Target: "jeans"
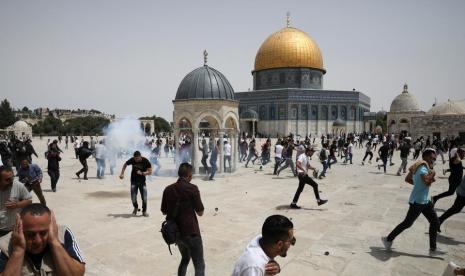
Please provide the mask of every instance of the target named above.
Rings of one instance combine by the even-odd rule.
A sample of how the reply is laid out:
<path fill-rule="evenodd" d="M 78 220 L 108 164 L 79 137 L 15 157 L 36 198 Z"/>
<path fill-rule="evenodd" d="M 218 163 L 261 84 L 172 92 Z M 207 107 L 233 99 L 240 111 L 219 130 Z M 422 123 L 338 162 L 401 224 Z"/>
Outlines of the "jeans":
<path fill-rule="evenodd" d="M 41 204 L 46 205 L 46 201 L 43 195 L 43 194 L 40 183 L 36 182 L 34 183 L 26 183 L 25 186 L 30 193 L 31 189 L 37 196 Z"/>
<path fill-rule="evenodd" d="M 315 196 L 315 197 L 318 201 L 320 199 L 319 194 L 318 188 L 318 184 L 306 174 L 299 174 L 298 177 L 299 181 L 299 185 L 297 190 L 293 199 L 293 203 L 297 203 L 302 192 L 304 188 L 305 184 L 312 186 Z"/>
<path fill-rule="evenodd" d="M 210 164 L 211 168 L 210 169 L 211 173 L 209 179 L 213 179 L 217 170 L 216 159 L 213 163 L 212 160 L 210 160 Z"/>
<path fill-rule="evenodd" d="M 96 158 L 97 168 L 97 178 L 105 177 L 104 176 L 105 166 L 105 159 L 102 159 Z"/>
<path fill-rule="evenodd" d="M 453 195 L 457 188 L 460 184 L 461 183 L 461 179 L 451 179 L 450 176 L 448 180 L 449 184 L 449 187 L 448 191 L 447 191 L 435 196 L 433 196 L 433 199 L 435 202 L 444 197 L 450 196 Z"/>
<path fill-rule="evenodd" d="M 228 156 L 225 155 L 224 158 L 224 172 L 226 172 L 226 162 L 228 162 L 228 167 L 230 170 L 230 172 L 232 172 L 231 161 L 231 157 L 230 155 Z"/>
<path fill-rule="evenodd" d="M 292 159 L 290 158 L 286 158 L 284 159 L 285 165 L 279 168 L 277 172 L 278 176 L 280 172 L 290 166 L 293 174 L 295 175 L 293 176 L 296 176 L 296 172 L 294 167 L 294 163 Z"/>
<path fill-rule="evenodd" d="M 147 205 L 147 192 L 146 183 L 144 182 L 139 182 L 131 181 L 131 197 L 132 203 L 134 208 L 138 208 L 137 196 L 138 192 L 139 191 L 140 191 L 142 202 L 142 211 L 146 213 Z"/>
<path fill-rule="evenodd" d="M 398 173 L 399 175 L 402 170 L 405 174 L 406 171 L 407 165 L 407 157 L 403 158 L 403 157 L 401 158 L 402 162 L 399 168 L 397 173 Z"/>
<path fill-rule="evenodd" d="M 328 168 L 331 168 L 331 165 L 335 164 L 336 162 L 337 164 L 337 158 L 334 156 L 330 155 L 328 161 Z M 334 162 L 331 162 L 332 161 Z"/>
<path fill-rule="evenodd" d="M 460 212 L 462 212 L 461 211 L 465 205 L 465 197 L 457 194 L 456 200 L 455 201 L 452 206 L 439 217 L 439 221 L 440 225 L 447 219 L 451 216 Z"/>
<path fill-rule="evenodd" d="M 87 163 L 87 159 L 79 159 L 80 163 L 82 164 L 83 168 L 77 172 L 77 175 L 81 175 L 79 174 L 84 173 L 84 178 L 87 178 L 88 167 Z"/>
<path fill-rule="evenodd" d="M 266 165 L 270 160 L 270 153 L 268 152 L 262 152 L 261 159 L 261 163 L 262 165 Z"/>
<path fill-rule="evenodd" d="M 188 236 L 186 237 L 182 237 L 177 243 L 177 245 L 181 254 L 182 258 L 178 268 L 178 276 L 182 276 L 186 275 L 187 267 L 189 263 L 191 258 L 194 266 L 195 272 L 195 276 L 201 276 L 205 275 L 205 264 L 204 260 L 203 251 L 202 238 L 199 236 Z"/>
<path fill-rule="evenodd" d="M 344 163 L 345 163 L 349 160 L 350 160 L 350 164 L 352 164 L 352 160 L 353 154 L 351 153 L 347 153 L 346 156 Z"/>
<path fill-rule="evenodd" d="M 436 245 L 437 231 L 439 227 L 439 220 L 435 211 L 432 203 L 428 202 L 427 204 L 409 203 L 409 209 L 405 218 L 404 221 L 399 224 L 387 237 L 387 241 L 392 241 L 401 233 L 405 230 L 411 227 L 420 214 L 424 215 L 430 224 L 429 231 L 430 249 L 436 250 Z"/>
<path fill-rule="evenodd" d="M 56 186 L 60 176 L 60 174 L 59 170 L 54 170 L 48 169 L 48 175 L 50 176 L 51 184 L 51 188 L 54 192 L 56 190 Z"/>
<path fill-rule="evenodd" d="M 250 153 L 249 151 L 249 154 L 247 158 L 247 161 L 245 167 L 249 166 L 248 165 L 248 164 L 252 158 L 253 157 L 254 157 L 252 161 L 253 165 L 254 163 L 258 157 L 259 156 L 255 153 Z"/>
<path fill-rule="evenodd" d="M 328 167 L 328 160 L 323 160 L 325 161 L 321 161 L 321 163 L 323 167 L 323 169 L 320 175 L 321 176 L 323 176 L 324 178 L 327 169 Z"/>

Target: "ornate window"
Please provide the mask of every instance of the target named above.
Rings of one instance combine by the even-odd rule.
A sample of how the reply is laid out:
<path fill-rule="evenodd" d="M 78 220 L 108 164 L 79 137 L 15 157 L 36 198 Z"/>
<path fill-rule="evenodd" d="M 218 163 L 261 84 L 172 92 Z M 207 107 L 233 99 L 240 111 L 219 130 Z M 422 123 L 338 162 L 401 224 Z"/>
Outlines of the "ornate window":
<path fill-rule="evenodd" d="M 347 108 L 346 106 L 342 106 L 341 109 L 341 119 L 343 120 L 347 120 Z"/>
<path fill-rule="evenodd" d="M 331 119 L 334 120 L 338 118 L 338 111 L 337 106 L 331 106 Z"/>
<path fill-rule="evenodd" d="M 319 117 L 323 120 L 327 120 L 328 118 L 328 107 L 324 105 L 325 106 L 321 106 L 321 117 Z"/>
<path fill-rule="evenodd" d="M 308 120 L 308 106 L 306 105 L 301 105 L 300 114 L 299 119 L 304 120 Z"/>
<path fill-rule="evenodd" d="M 280 104 L 278 110 L 278 118 L 281 120 L 287 119 L 286 112 L 286 106 L 282 104 Z"/>
<path fill-rule="evenodd" d="M 259 109 L 259 119 L 261 120 L 265 120 L 267 119 L 266 116 L 267 118 L 266 113 L 266 106 L 262 105 L 261 105 Z"/>
<path fill-rule="evenodd" d="M 271 120 L 275 120 L 276 118 L 275 110 L 275 106 L 270 106 L 269 110 L 270 118 Z"/>

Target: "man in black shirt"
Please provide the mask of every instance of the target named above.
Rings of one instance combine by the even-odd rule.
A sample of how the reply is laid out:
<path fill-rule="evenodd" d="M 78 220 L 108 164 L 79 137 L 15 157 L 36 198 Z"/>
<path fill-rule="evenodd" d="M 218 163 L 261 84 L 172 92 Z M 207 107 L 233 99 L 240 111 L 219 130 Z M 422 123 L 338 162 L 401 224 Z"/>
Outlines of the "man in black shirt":
<path fill-rule="evenodd" d="M 135 151 L 132 158 L 126 161 L 123 167 L 120 175 L 120 179 L 123 179 L 125 170 L 128 165 L 132 165 L 131 178 L 131 195 L 132 203 L 134 208 L 132 214 L 136 216 L 138 209 L 137 195 L 138 191 L 140 191 L 142 202 L 142 215 L 148 218 L 147 207 L 147 199 L 146 176 L 151 175 L 152 171 L 152 167 L 148 159 L 142 157 L 140 151 Z"/>
<path fill-rule="evenodd" d="M 48 161 L 48 165 L 47 170 L 50 177 L 51 183 L 51 188 L 53 192 L 56 192 L 56 187 L 58 180 L 60 176 L 59 161 L 60 163 L 61 159 L 59 151 L 54 148 L 50 148 L 50 150 L 46 152 L 46 157 Z"/>
<path fill-rule="evenodd" d="M 203 276 L 205 273 L 205 266 L 203 254 L 203 246 L 197 216 L 202 216 L 204 211 L 204 207 L 200 197 L 200 193 L 197 186 L 190 183 L 192 179 L 193 169 L 192 165 L 186 163 L 182 163 L 179 168 L 178 173 L 179 178 L 177 182 L 166 187 L 163 193 L 161 208 L 161 212 L 169 219 L 174 219 L 180 231 L 180 239 L 176 242 L 182 256 L 180 264 L 178 268 L 178 275 L 185 276 L 188 264 L 191 258 L 193 262 L 196 276 Z"/>
<path fill-rule="evenodd" d="M 402 162 L 397 172 L 398 177 L 399 176 L 401 175 L 401 171 L 403 171 L 403 173 L 406 173 L 408 158 L 408 156 L 410 152 L 411 147 L 410 142 L 410 140 L 406 139 L 405 143 L 404 141 L 400 148 L 400 157 L 402 161 Z"/>
<path fill-rule="evenodd" d="M 379 159 L 381 159 L 383 164 L 384 172 L 385 174 L 386 172 L 386 167 L 390 149 L 388 143 L 386 142 L 385 141 L 381 147 L 380 147 L 378 151 Z M 381 166 L 382 165 L 378 164 L 378 170 L 380 170 Z M 378 163 L 378 159 L 377 157 L 377 161 Z"/>

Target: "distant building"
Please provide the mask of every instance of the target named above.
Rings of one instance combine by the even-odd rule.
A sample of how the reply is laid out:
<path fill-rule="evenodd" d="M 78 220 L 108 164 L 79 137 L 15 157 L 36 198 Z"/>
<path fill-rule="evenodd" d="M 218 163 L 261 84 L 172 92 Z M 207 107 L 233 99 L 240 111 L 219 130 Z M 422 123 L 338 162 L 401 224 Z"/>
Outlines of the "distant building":
<path fill-rule="evenodd" d="M 415 117 L 420 116 L 425 114 L 425 112 L 421 110 L 420 106 L 414 95 L 408 92 L 408 85 L 405 83 L 402 93 L 395 97 L 391 104 L 390 109 L 387 115 L 387 120 L 388 132 L 394 134 L 401 134 L 405 136 L 410 135 L 412 126 L 412 118 Z"/>
<path fill-rule="evenodd" d="M 96 117 L 100 117 L 105 118 L 111 120 L 115 120 L 115 115 L 110 115 L 94 109 L 89 110 L 81 109 L 74 110 L 68 109 L 60 109 L 38 108 L 31 111 L 25 111 L 21 110 L 15 111 L 16 117 L 32 125 L 34 125 L 43 120 L 49 116 L 59 119 L 63 122 L 70 119 L 89 116 Z"/>

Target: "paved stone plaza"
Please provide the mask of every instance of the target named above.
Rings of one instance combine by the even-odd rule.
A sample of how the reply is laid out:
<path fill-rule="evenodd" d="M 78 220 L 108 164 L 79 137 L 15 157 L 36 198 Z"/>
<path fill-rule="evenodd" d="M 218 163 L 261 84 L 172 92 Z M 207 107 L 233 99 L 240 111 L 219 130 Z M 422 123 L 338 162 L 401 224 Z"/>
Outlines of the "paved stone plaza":
<path fill-rule="evenodd" d="M 267 165 L 262 172 L 257 164 L 252 168 L 245 168 L 241 163 L 235 175 L 218 176 L 215 181 L 206 181 L 202 178 L 196 178 L 192 181 L 199 187 L 205 207 L 205 215 L 199 219 L 203 240 L 207 275 L 230 275 L 234 263 L 250 240 L 260 233 L 263 220 L 271 214 L 281 214 L 291 218 L 295 226 L 296 245 L 290 249 L 286 258 L 277 257 L 282 269 L 281 275 L 441 275 L 449 260 L 465 266 L 465 216 L 463 212 L 449 219 L 442 227 L 442 234 L 438 236 L 438 247 L 446 251 L 444 256 L 432 258 L 428 257 L 428 223 L 422 215 L 413 226 L 397 238 L 390 253 L 383 250 L 380 237 L 389 233 L 406 215 L 411 187 L 395 174 L 399 164 L 399 152 L 395 153 L 394 166 L 388 168 L 388 175 L 383 175 L 374 164 L 362 166 L 360 162 L 365 150 L 355 150 L 353 165 L 344 165 L 340 162 L 332 167 L 325 180 L 318 181 L 322 197 L 329 199 L 329 203 L 321 207 L 317 206 L 311 187 L 307 186 L 299 199 L 302 210 L 292 210 L 288 208 L 297 186 L 297 179 L 291 176 L 290 170 L 286 170 L 278 177 L 272 175 L 272 164 Z M 77 180 L 74 173 L 81 167 L 71 147 L 64 152 L 57 194 L 50 192 L 50 183 L 47 173 L 42 185 L 48 204 L 56 213 L 58 223 L 69 225 L 76 235 L 87 262 L 87 275 L 176 275 L 180 254 L 175 246 L 172 257 L 159 232 L 160 226 L 164 218 L 159 210 L 162 192 L 165 187 L 177 179 L 168 175 L 174 167 L 172 159 L 162 158 L 161 177 L 153 177 L 148 183 L 148 206 L 149 218 L 131 216 L 132 208 L 129 187 L 129 169 L 124 180 L 108 175 L 103 181 L 96 178 L 96 165 L 94 159 L 89 159 L 89 181 Z M 439 164 L 437 170 L 439 179 L 432 187 L 433 194 L 447 190 L 447 178 L 442 175 L 443 164 Z M 41 158 L 35 161 L 43 168 L 47 166 L 43 154 L 47 139 L 35 139 L 33 143 Z M 439 215 L 452 204 L 456 195 L 440 200 L 436 206 Z M 321 167 L 315 155 L 312 165 Z M 188 270 L 188 275 L 193 275 L 192 262 Z M 116 168 L 118 175 L 122 164 L 122 159 Z"/>

